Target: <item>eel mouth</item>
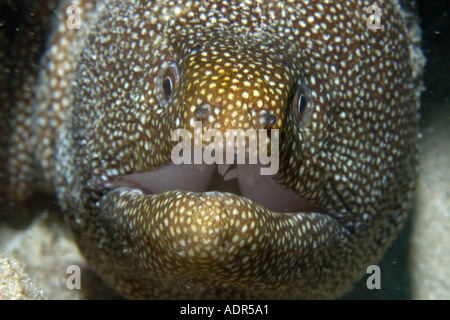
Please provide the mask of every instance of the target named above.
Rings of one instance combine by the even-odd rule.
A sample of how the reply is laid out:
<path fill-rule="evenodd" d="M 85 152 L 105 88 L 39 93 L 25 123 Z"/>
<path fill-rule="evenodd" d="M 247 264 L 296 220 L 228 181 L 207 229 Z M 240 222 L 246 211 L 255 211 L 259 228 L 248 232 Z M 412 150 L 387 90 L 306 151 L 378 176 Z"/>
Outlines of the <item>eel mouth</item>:
<path fill-rule="evenodd" d="M 345 230 L 324 208 L 311 202 L 279 184 L 274 176 L 260 175 L 261 164 L 216 165 L 170 164 L 162 168 L 146 172 L 123 175 L 110 178 L 105 186 L 109 190 L 98 199 L 97 207 L 110 227 L 111 242 L 123 250 L 124 260 L 136 263 L 136 269 L 142 277 L 154 282 L 165 281 L 182 283 L 192 288 L 205 283 L 212 287 L 235 286 L 254 289 L 279 288 L 302 275 L 307 264 L 320 265 L 321 254 L 337 243 L 342 243 Z M 101 240 L 97 245 L 101 247 L 105 245 L 103 230 L 99 230 Z M 125 274 L 131 267 L 128 263 L 122 267 Z"/>
<path fill-rule="evenodd" d="M 108 189 L 129 188 L 146 195 L 160 194 L 164 192 L 178 190 L 209 194 L 220 193 L 230 193 L 252 201 L 272 211 L 281 213 L 312 212 L 318 212 L 325 213 L 325 209 L 319 205 L 313 203 L 298 195 L 294 191 L 287 189 L 275 180 L 274 176 L 260 174 L 262 165 L 258 164 L 213 164 L 209 165 L 203 164 L 169 164 L 162 168 L 142 173 L 136 173 L 114 177 L 108 184 Z"/>

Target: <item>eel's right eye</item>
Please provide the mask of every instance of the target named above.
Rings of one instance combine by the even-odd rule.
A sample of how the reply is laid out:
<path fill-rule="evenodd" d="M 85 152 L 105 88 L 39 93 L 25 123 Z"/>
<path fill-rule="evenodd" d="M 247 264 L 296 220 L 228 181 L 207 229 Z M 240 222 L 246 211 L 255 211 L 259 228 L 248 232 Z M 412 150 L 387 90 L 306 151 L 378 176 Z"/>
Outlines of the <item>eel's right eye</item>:
<path fill-rule="evenodd" d="M 166 99 L 169 99 L 172 93 L 172 81 L 170 77 L 166 77 L 163 82 L 163 89 Z"/>
<path fill-rule="evenodd" d="M 176 88 L 178 84 L 179 78 L 178 70 L 175 64 L 170 64 L 164 72 L 163 77 L 162 85 L 162 89 L 164 96 L 165 100 L 168 101 L 172 97 L 173 93 Z"/>

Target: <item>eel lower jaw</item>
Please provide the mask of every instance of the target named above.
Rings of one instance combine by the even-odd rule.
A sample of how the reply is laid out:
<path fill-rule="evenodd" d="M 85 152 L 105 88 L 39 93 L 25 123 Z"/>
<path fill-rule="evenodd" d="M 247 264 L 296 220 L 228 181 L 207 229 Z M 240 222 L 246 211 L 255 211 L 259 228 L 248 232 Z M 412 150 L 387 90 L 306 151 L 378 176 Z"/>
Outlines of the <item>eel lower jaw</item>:
<path fill-rule="evenodd" d="M 319 205 L 313 203 L 304 198 L 299 196 L 293 191 L 285 188 L 274 180 L 274 176 L 261 175 L 261 165 L 252 164 L 222 165 L 170 164 L 162 168 L 142 173 L 137 173 L 119 176 L 111 179 L 107 189 L 115 189 L 123 187 L 130 188 L 147 195 L 158 194 L 174 190 L 178 190 L 210 194 L 231 193 L 252 201 L 272 211 L 281 213 L 312 212 L 326 213 L 325 209 Z"/>
<path fill-rule="evenodd" d="M 228 173 L 230 168 L 213 166 L 200 167 L 191 165 L 181 166 L 170 165 L 161 169 L 143 173 L 120 176 L 109 180 L 107 184 L 108 191 L 101 196 L 97 203 L 97 207 L 111 235 L 130 263 L 122 268 L 125 273 L 134 267 L 139 275 L 150 281 L 175 282 L 200 290 L 199 283 L 219 290 L 224 286 L 235 286 L 253 290 L 277 289 L 303 276 L 303 268 L 310 263 L 320 263 L 311 259 L 320 259 L 322 252 L 335 243 L 344 241 L 345 229 L 321 207 L 315 205 L 279 185 L 272 177 L 259 175 L 259 165 L 236 165 L 237 170 Z M 98 247 L 105 246 L 103 230 L 99 230 Z"/>

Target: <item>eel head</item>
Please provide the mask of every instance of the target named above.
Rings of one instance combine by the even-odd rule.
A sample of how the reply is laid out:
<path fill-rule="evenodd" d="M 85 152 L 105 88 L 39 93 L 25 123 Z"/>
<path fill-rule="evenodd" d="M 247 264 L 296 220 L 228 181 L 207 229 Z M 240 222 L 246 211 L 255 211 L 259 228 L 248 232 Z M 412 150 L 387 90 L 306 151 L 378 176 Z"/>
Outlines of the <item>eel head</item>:
<path fill-rule="evenodd" d="M 70 142 L 61 156 L 71 177 L 70 191 L 61 197 L 72 215 L 72 226 L 80 246 L 94 269 L 112 286 L 128 297 L 182 298 L 203 297 L 333 297 L 348 289 L 371 262 L 376 261 L 400 227 L 405 214 L 413 180 L 414 144 L 416 124 L 414 95 L 408 95 L 394 103 L 385 97 L 396 97 L 399 90 L 408 91 L 408 65 L 391 61 L 408 59 L 407 44 L 395 57 L 389 54 L 377 56 L 377 63 L 392 77 L 396 77 L 395 86 L 383 86 L 385 73 L 373 79 L 362 71 L 371 58 L 347 59 L 351 52 L 382 51 L 386 33 L 373 33 L 381 42 L 355 41 L 353 35 L 342 40 L 340 32 L 330 34 L 337 46 L 315 46 L 321 39 L 312 25 L 303 26 L 307 38 L 281 31 L 268 23 L 264 28 L 239 25 L 227 28 L 196 24 L 179 13 L 169 17 L 163 27 L 143 8 L 135 11 L 137 23 L 126 24 L 119 11 L 113 20 L 108 12 L 100 14 L 80 59 L 71 127 L 66 137 Z M 228 140 L 228 132 L 236 132 L 242 139 Z M 245 147 L 237 152 L 243 142 L 255 143 L 256 148 Z M 254 7 L 250 15 L 265 19 Z M 397 106 L 395 119 L 391 120 L 392 106 Z M 351 48 L 339 47 L 340 40 Z M 182 22 L 184 30 L 175 27 Z"/>

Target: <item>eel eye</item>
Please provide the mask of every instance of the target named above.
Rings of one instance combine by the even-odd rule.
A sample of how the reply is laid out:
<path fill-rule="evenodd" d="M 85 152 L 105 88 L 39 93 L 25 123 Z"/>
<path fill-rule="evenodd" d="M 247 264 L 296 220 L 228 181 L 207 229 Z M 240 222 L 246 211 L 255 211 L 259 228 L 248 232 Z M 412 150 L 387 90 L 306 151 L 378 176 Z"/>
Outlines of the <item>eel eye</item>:
<path fill-rule="evenodd" d="M 163 82 L 163 89 L 166 99 L 169 99 L 172 93 L 172 81 L 170 77 L 166 77 Z"/>
<path fill-rule="evenodd" d="M 291 106 L 292 106 L 294 115 L 297 120 L 298 121 L 302 121 L 309 104 L 306 94 L 306 90 L 305 89 L 302 85 L 298 85 L 295 91 L 294 95 L 292 99 Z"/>
<path fill-rule="evenodd" d="M 170 64 L 164 72 L 163 77 L 162 85 L 162 89 L 164 96 L 165 100 L 168 101 L 171 97 L 173 93 L 173 92 L 176 88 L 179 79 L 178 70 L 175 64 Z"/>

